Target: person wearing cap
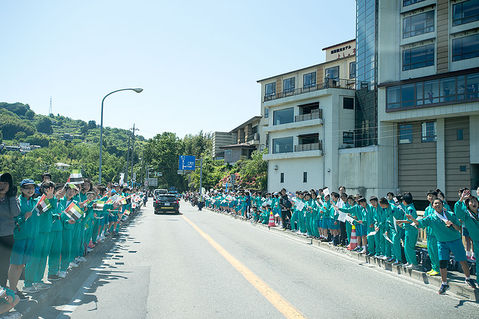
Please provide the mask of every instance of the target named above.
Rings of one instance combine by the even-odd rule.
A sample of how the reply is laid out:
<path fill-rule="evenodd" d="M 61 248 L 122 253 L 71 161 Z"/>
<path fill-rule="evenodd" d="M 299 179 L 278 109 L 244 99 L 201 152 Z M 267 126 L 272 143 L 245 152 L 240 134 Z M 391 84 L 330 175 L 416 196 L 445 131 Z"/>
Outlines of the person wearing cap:
<path fill-rule="evenodd" d="M 8 271 L 10 263 L 10 257 L 14 243 L 14 238 L 15 218 L 20 214 L 20 210 L 18 204 L 16 196 L 17 188 L 14 186 L 12 176 L 8 173 L 4 173 L 0 175 L 0 286 L 6 287 L 8 276 Z"/>
<path fill-rule="evenodd" d="M 34 240 L 38 233 L 38 218 L 37 214 L 32 214 L 37 204 L 37 200 L 33 198 L 35 190 L 35 184 L 33 180 L 29 179 L 24 179 L 20 184 L 21 194 L 18 198 L 20 210 L 20 214 L 15 219 L 16 226 L 14 232 L 14 243 L 12 253 L 10 259 L 10 265 L 8 278 L 9 280 L 9 287 L 16 292 L 18 291 L 17 285 L 21 275 L 27 263 L 29 263 L 33 253 L 34 245 Z M 22 292 L 36 292 L 36 289 L 27 283 Z M 23 294 L 19 294 L 21 298 L 24 298 Z"/>

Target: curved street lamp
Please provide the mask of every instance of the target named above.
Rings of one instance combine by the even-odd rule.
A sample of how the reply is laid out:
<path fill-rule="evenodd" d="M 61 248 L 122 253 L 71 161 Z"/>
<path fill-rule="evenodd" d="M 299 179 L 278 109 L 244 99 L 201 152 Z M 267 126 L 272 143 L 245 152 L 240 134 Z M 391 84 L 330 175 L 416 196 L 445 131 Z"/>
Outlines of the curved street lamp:
<path fill-rule="evenodd" d="M 103 112 L 104 100 L 110 95 L 117 92 L 130 90 L 136 92 L 136 93 L 140 93 L 144 90 L 141 88 L 126 88 L 122 89 L 119 89 L 111 92 L 104 96 L 101 103 L 101 115 L 100 136 L 100 148 L 99 169 L 99 182 L 101 185 L 102 171 L 102 144 L 103 124 Z"/>

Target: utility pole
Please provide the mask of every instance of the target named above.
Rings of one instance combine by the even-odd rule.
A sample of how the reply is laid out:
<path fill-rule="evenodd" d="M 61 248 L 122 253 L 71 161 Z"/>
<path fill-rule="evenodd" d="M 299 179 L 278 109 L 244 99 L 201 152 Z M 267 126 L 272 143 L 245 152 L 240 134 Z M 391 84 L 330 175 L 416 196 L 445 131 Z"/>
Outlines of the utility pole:
<path fill-rule="evenodd" d="M 132 143 L 131 160 L 131 175 L 132 187 L 133 185 L 133 174 L 134 158 L 134 154 L 135 136 L 135 130 L 139 130 L 140 129 L 135 129 L 135 124 L 133 124 L 132 133 Z"/>
<path fill-rule="evenodd" d="M 125 172 L 125 183 L 128 183 L 128 171 L 130 166 L 129 165 L 129 161 L 130 145 L 131 135 L 129 131 L 128 138 L 128 144 L 126 157 L 127 161 Z"/>
<path fill-rule="evenodd" d="M 202 172 L 203 158 L 201 158 L 200 161 L 200 191 L 199 189 L 200 198 L 202 198 Z"/>

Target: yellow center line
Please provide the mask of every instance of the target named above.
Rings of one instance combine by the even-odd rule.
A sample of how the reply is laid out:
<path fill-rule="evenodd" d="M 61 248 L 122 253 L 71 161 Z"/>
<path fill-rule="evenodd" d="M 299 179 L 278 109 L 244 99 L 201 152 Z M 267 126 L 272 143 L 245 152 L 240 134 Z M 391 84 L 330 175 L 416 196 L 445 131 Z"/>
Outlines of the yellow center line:
<path fill-rule="evenodd" d="M 273 306 L 287 318 L 305 318 L 298 310 L 280 295 L 280 294 L 270 287 L 247 267 L 229 253 L 208 235 L 197 226 L 189 219 L 183 215 L 184 220 L 190 224 L 203 238 L 207 240 L 209 244 L 219 252 L 238 272 L 242 274 L 244 278 L 260 292 Z"/>

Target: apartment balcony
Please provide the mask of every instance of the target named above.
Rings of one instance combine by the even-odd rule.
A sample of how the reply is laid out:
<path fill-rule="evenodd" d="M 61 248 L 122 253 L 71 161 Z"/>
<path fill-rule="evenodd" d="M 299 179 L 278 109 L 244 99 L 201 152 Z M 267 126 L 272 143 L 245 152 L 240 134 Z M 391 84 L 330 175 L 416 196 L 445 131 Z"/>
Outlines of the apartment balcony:
<path fill-rule="evenodd" d="M 294 149 L 296 153 L 297 152 L 314 151 L 318 150 L 322 151 L 322 145 L 321 141 L 316 142 L 318 143 L 301 144 L 295 145 Z"/>
<path fill-rule="evenodd" d="M 275 94 L 268 94 L 263 97 L 263 102 L 279 99 L 287 97 L 299 95 L 312 92 L 330 88 L 338 88 L 355 90 L 355 79 L 325 79 L 324 82 L 313 86 L 293 89 L 282 91 L 284 92 L 279 92 Z"/>
<path fill-rule="evenodd" d="M 302 144 L 298 144 L 294 146 L 294 152 L 275 153 L 271 154 L 264 154 L 262 159 L 268 161 L 271 160 L 282 160 L 302 158 L 315 157 L 319 157 L 323 156 L 322 141 L 316 143 Z"/>
<path fill-rule="evenodd" d="M 322 110 L 320 109 L 316 110 L 313 110 L 311 113 L 298 115 L 295 116 L 295 122 L 299 122 L 311 120 L 316 119 L 322 119 Z"/>
<path fill-rule="evenodd" d="M 283 124 L 273 125 L 269 125 L 265 126 L 264 131 L 268 133 L 271 132 L 275 132 L 284 131 L 292 129 L 304 128 L 309 127 L 323 125 L 322 113 L 321 109 L 308 114 L 296 115 L 294 118 L 294 122 L 287 123 Z"/>

